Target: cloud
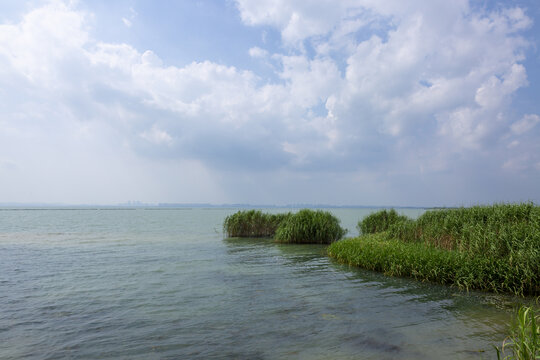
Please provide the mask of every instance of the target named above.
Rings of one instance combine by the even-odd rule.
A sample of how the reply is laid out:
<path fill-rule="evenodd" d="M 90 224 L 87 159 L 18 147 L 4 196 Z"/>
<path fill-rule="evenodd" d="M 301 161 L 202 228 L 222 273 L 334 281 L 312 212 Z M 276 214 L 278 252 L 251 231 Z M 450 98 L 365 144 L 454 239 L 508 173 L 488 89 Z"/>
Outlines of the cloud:
<path fill-rule="evenodd" d="M 195 61 L 181 66 L 163 61 L 152 49 L 137 49 L 131 44 L 106 42 L 92 37 L 88 20 L 92 15 L 59 0 L 28 12 L 20 22 L 0 25 L 0 71 L 1 137 L 8 144 L 42 145 L 50 156 L 60 156 L 71 147 L 82 150 L 84 146 L 102 148 L 122 154 L 110 161 L 110 169 L 126 158 L 181 163 L 208 175 L 211 171 L 222 174 L 232 170 L 269 181 L 281 190 L 278 180 L 268 180 L 267 171 L 284 174 L 298 183 L 324 173 L 365 179 L 365 184 L 375 184 L 382 179 L 421 176 L 437 180 L 440 174 L 458 168 L 471 173 L 491 156 L 489 168 L 538 172 L 537 114 L 515 115 L 509 110 L 517 91 L 528 84 L 527 72 L 523 63 L 529 43 L 523 33 L 533 23 L 521 7 L 512 7 L 489 10 L 472 8 L 467 0 L 404 3 L 400 1 L 263 1 L 241 0 L 235 1 L 244 25 L 274 27 L 281 35 L 284 47 L 271 50 L 249 45 L 249 56 L 273 62 L 275 78 L 267 81 L 251 70 L 209 61 Z M 27 155 L 8 157 L 20 169 L 31 163 Z M 135 13 L 121 20 L 130 27 Z"/>
<path fill-rule="evenodd" d="M 481 107 L 490 108 L 496 107 L 504 101 L 508 99 L 508 95 L 512 94 L 521 87 L 527 85 L 527 78 L 525 68 L 521 65 L 517 64 L 513 64 L 507 73 L 503 75 L 502 81 L 494 75 L 487 79 L 476 91 L 475 100 Z"/>
<path fill-rule="evenodd" d="M 534 114 L 527 114 L 523 116 L 523 118 L 516 122 L 511 125 L 511 130 L 514 134 L 521 135 L 530 131 L 539 123 L 540 123 L 540 118 L 538 115 Z"/>
<path fill-rule="evenodd" d="M 329 31 L 358 7 L 356 1 L 342 1 L 336 2 L 324 0 L 322 1 L 298 1 L 292 2 L 284 0 L 274 1 L 266 1 L 236 0 L 242 20 L 249 25 L 267 25 L 275 27 L 279 29 L 285 42 L 289 44 L 294 44 L 308 37 L 324 34 Z"/>
<path fill-rule="evenodd" d="M 510 125 L 510 131 L 502 137 L 507 144 L 506 159 L 502 166 L 503 170 L 525 174 L 532 172 L 538 172 L 540 161 L 540 141 L 537 140 L 540 138 L 540 128 L 536 126 L 540 123 L 540 116 L 533 114 L 527 114 Z"/>
<path fill-rule="evenodd" d="M 268 56 L 268 51 L 258 47 L 253 47 L 249 49 L 249 55 L 254 58 L 264 58 Z"/>
<path fill-rule="evenodd" d="M 88 34 L 85 24 L 85 13 L 72 11 L 63 2 L 53 2 L 45 6 L 32 11 L 25 16 L 20 23 L 12 25 L 8 24 L 0 25 L 0 54 L 18 74 L 22 75 L 34 83 L 50 83 L 62 70 L 62 63 L 69 60 L 68 55 L 74 56 L 79 53 L 82 46 L 88 42 Z"/>
<path fill-rule="evenodd" d="M 161 130 L 156 126 L 154 124 L 150 130 L 142 132 L 140 135 L 143 139 L 158 145 L 164 144 L 165 145 L 171 145 L 173 141 L 172 137 L 166 132 L 162 130 Z"/>
<path fill-rule="evenodd" d="M 129 28 L 131 28 L 133 24 L 133 21 L 136 17 L 138 15 L 136 11 L 131 7 L 129 9 L 129 16 L 127 17 L 122 17 L 122 21 L 125 26 Z"/>

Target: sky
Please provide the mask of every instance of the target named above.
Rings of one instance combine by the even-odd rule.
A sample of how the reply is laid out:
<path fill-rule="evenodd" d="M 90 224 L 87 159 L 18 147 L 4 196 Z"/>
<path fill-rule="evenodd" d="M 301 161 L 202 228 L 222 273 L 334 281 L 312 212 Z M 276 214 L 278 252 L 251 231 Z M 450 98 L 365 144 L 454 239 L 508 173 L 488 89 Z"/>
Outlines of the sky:
<path fill-rule="evenodd" d="M 493 1 L 489 0 L 340 0 L 161 0 L 71 0 L 1 0 L 0 5 L 0 203 L 115 204 L 136 201 L 147 203 L 210 203 L 371 205 L 386 206 L 465 206 L 503 202 L 540 201 L 540 3 L 536 0 Z"/>

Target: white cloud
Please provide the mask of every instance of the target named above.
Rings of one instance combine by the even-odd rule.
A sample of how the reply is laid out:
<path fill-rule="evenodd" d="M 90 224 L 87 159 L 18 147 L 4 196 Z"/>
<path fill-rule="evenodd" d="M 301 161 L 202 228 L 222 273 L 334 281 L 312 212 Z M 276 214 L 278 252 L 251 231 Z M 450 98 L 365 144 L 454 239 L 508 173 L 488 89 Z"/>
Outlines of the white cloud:
<path fill-rule="evenodd" d="M 520 119 L 509 125 L 510 131 L 505 133 L 501 138 L 506 145 L 506 149 L 502 169 L 508 172 L 525 174 L 529 172 L 534 172 L 539 170 L 537 165 L 540 161 L 540 128 L 536 126 L 540 123 L 540 117 L 535 114 L 526 114 Z"/>
<path fill-rule="evenodd" d="M 268 56 L 268 51 L 258 47 L 253 47 L 249 49 L 249 55 L 254 58 L 264 58 Z"/>
<path fill-rule="evenodd" d="M 527 114 L 523 116 L 523 118 L 516 122 L 512 124 L 510 128 L 514 134 L 521 135 L 528 132 L 534 128 L 539 122 L 540 124 L 540 116 L 539 116 L 535 114 Z"/>
<path fill-rule="evenodd" d="M 507 73 L 503 75 L 503 79 L 499 80 L 496 76 L 492 76 L 488 79 L 477 89 L 475 97 L 476 102 L 481 106 L 487 108 L 491 108 L 499 106 L 503 101 L 508 100 L 508 96 L 521 87 L 527 85 L 527 78 L 525 68 L 521 65 L 517 64 L 513 64 Z"/>
<path fill-rule="evenodd" d="M 69 60 L 68 55 L 75 56 L 80 53 L 81 47 L 88 42 L 88 34 L 85 25 L 85 13 L 72 11 L 69 7 L 60 1 L 56 1 L 32 11 L 25 15 L 21 22 L 17 24 L 0 25 L 0 55 L 17 71 L 28 79 L 37 83 L 42 82 L 49 84 L 54 81 L 61 71 L 62 62 Z"/>
<path fill-rule="evenodd" d="M 131 28 L 133 24 L 133 21 L 136 17 L 138 15 L 136 11 L 131 7 L 129 9 L 129 13 L 128 17 L 122 17 L 122 21 L 125 26 L 129 28 Z"/>
<path fill-rule="evenodd" d="M 162 60 L 153 52 L 151 50 L 147 50 L 142 54 L 141 59 L 142 64 L 144 65 L 156 67 L 161 67 L 163 64 Z"/>
<path fill-rule="evenodd" d="M 171 145 L 173 141 L 172 137 L 165 131 L 154 125 L 150 130 L 141 133 L 140 136 L 144 139 L 155 144 L 160 145 L 164 144 L 165 145 Z"/>
<path fill-rule="evenodd" d="M 534 169 L 539 160 L 535 126 L 540 120 L 539 115 L 529 114 L 517 121 L 508 109 L 517 90 L 528 84 L 527 73 L 522 62 L 528 43 L 521 33 L 531 26 L 531 20 L 521 8 L 504 8 L 491 12 L 470 9 L 468 1 L 416 1 L 412 2 L 363 0 L 329 1 L 264 1 L 236 0 L 244 24 L 272 26 L 281 32 L 284 53 L 271 53 L 253 45 L 248 52 L 250 57 L 267 59 L 277 65 L 276 80 L 268 82 L 255 73 L 234 66 L 207 61 L 195 61 L 183 66 L 166 65 L 152 49 L 136 49 L 133 45 L 106 42 L 91 37 L 87 23 L 88 15 L 72 5 L 56 1 L 30 12 L 18 23 L 0 25 L 0 93 L 1 137 L 30 146 L 34 140 L 53 147 L 56 140 L 66 146 L 83 146 L 61 140 L 74 135 L 95 147 L 113 143 L 125 152 L 133 151 L 142 158 L 171 159 L 184 162 L 185 168 L 206 169 L 269 169 L 301 174 L 325 170 L 364 173 L 373 180 L 386 175 L 421 172 L 427 176 L 449 170 L 456 161 L 477 161 L 480 165 L 487 153 L 498 154 L 497 166 L 518 171 Z M 29 158 L 3 156 L 21 168 Z M 129 28 L 136 13 L 132 9 L 132 15 L 121 19 Z"/>
<path fill-rule="evenodd" d="M 124 17 L 122 19 L 123 24 L 127 27 L 128 27 L 128 28 L 132 26 L 132 21 L 131 21 L 128 19 Z"/>

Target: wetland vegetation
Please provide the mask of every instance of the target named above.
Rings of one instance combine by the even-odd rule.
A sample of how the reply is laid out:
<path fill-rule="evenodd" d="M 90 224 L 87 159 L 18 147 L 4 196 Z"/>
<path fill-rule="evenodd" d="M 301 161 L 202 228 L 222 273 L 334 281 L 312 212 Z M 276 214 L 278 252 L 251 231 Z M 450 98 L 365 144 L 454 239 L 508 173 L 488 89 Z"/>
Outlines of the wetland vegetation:
<path fill-rule="evenodd" d="M 442 209 L 427 211 L 415 220 L 400 216 L 394 211 L 382 210 L 367 217 L 360 221 L 358 227 L 363 232 L 361 236 L 334 243 L 328 249 L 328 255 L 343 263 L 381 272 L 394 276 L 408 276 L 419 280 L 451 285 L 466 289 L 476 289 L 497 292 L 504 292 L 522 296 L 540 294 L 540 207 L 530 203 L 522 204 L 499 204 L 488 206 L 477 206 L 465 208 Z"/>
<path fill-rule="evenodd" d="M 340 226 L 340 220 L 328 211 L 318 210 L 303 209 L 295 213 L 269 214 L 256 210 L 239 211 L 225 218 L 223 226 L 223 230 L 227 237 L 266 237 L 273 238 L 277 242 L 286 243 L 325 244 L 329 244 L 342 238 L 347 231 Z"/>
<path fill-rule="evenodd" d="M 290 213 L 274 214 L 263 213 L 261 210 L 246 210 L 244 211 L 239 211 L 225 218 L 223 226 L 223 230 L 227 237 L 247 237 L 251 238 L 270 237 L 274 236 L 279 225 L 286 219 L 292 215 Z"/>
<path fill-rule="evenodd" d="M 534 360 L 540 358 L 540 316 L 535 313 L 534 308 L 523 306 L 518 309 L 516 318 L 513 323 L 510 336 L 505 340 L 500 348 L 496 347 L 497 357 L 500 360 L 502 355 L 508 354 L 503 359 L 509 360 L 513 359 L 520 360 Z"/>
<path fill-rule="evenodd" d="M 276 232 L 275 241 L 283 243 L 293 243 L 330 244 L 340 239 L 346 234 L 346 230 L 341 227 L 339 219 L 328 211 L 304 209 L 296 213 L 289 216 L 281 223 Z"/>
<path fill-rule="evenodd" d="M 399 214 L 394 209 L 377 211 L 361 219 L 357 226 L 360 233 L 358 237 L 339 240 L 347 233 L 340 225 L 340 220 L 327 211 L 303 209 L 296 213 L 265 214 L 257 210 L 241 211 L 227 217 L 224 223 L 224 232 L 230 237 L 268 237 L 282 243 L 295 243 L 330 244 L 326 253 L 339 262 L 380 272 L 390 276 L 411 277 L 417 280 L 449 285 L 468 290 L 476 289 L 500 293 L 508 293 L 519 296 L 540 296 L 540 207 L 529 203 L 428 210 L 415 220 Z M 498 359 L 538 359 L 540 355 L 540 319 L 533 307 L 520 306 L 507 339 L 496 350 Z"/>
<path fill-rule="evenodd" d="M 384 209 L 377 212 L 371 214 L 366 217 L 358 222 L 358 229 L 361 234 L 371 234 L 386 231 L 392 225 L 396 223 L 403 222 L 410 219 L 403 215 L 399 215 L 395 209 L 388 210 Z"/>

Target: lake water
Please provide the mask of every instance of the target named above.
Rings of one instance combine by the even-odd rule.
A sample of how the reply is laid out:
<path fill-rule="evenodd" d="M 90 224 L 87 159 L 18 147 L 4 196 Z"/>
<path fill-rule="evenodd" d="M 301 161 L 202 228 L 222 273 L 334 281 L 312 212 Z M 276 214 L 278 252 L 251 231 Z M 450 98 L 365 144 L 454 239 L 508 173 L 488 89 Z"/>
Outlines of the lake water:
<path fill-rule="evenodd" d="M 210 209 L 62 210 L 0 210 L 0 359 L 219 359 L 224 358 L 247 359 L 494 359 L 493 345 L 499 345 L 506 335 L 512 308 L 504 305 L 508 299 L 484 293 L 466 293 L 453 288 L 431 285 L 339 265 L 324 255 L 324 247 L 307 245 L 279 245 L 267 240 L 232 239 L 224 241 L 221 229 L 224 218 L 236 209 Z M 371 211 L 364 209 L 331 209 L 354 236 L 356 222 Z M 422 210 L 401 210 L 409 216 L 417 216 Z"/>

